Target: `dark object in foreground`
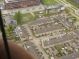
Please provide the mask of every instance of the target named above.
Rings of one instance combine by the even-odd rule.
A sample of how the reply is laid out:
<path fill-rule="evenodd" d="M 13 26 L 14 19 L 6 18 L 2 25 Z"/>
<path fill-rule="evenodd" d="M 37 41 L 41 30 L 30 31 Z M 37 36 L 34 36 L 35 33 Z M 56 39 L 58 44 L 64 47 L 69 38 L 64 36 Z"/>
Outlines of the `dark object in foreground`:
<path fill-rule="evenodd" d="M 9 46 L 11 54 L 12 59 L 34 59 L 33 56 L 26 51 L 21 47 L 13 43 L 14 42 L 9 42 Z M 2 40 L 0 38 L 0 59 L 7 59 L 6 56 L 5 50 Z"/>
<path fill-rule="evenodd" d="M 5 50 L 6 54 L 7 58 L 6 56 L 7 59 L 11 59 L 9 48 L 6 35 L 4 25 L 2 17 L 1 8 L 0 11 L 0 28 L 1 30 L 4 43 Z"/>

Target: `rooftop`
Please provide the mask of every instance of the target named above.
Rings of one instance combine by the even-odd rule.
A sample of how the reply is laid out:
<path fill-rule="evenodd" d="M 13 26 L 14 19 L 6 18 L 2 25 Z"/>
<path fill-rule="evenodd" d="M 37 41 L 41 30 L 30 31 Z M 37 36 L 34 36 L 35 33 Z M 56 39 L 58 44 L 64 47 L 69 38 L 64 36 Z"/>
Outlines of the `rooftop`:
<path fill-rule="evenodd" d="M 65 29 L 64 28 L 64 26 L 58 21 L 52 17 L 45 17 L 43 18 L 37 19 L 37 20 L 30 23 L 29 25 L 32 30 L 33 28 L 33 32 L 36 34 L 39 34 L 49 32 L 55 30 Z"/>
<path fill-rule="evenodd" d="M 15 2 L 13 1 L 7 1 L 5 4 L 5 9 L 12 9 L 25 8 L 31 6 L 39 5 L 40 4 L 40 0 L 19 0 Z"/>
<path fill-rule="evenodd" d="M 43 42 L 43 46 L 47 47 L 51 47 L 50 46 L 55 44 L 58 43 L 63 43 L 67 41 L 69 41 L 77 38 L 76 37 L 73 33 L 69 34 L 66 34 L 62 36 L 51 38 L 41 41 Z"/>

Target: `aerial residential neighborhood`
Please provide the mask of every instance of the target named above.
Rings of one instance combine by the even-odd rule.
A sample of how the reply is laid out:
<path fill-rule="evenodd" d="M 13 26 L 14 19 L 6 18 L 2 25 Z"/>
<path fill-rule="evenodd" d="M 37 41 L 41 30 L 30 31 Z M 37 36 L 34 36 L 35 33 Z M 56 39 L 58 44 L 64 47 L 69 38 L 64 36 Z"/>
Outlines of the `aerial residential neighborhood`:
<path fill-rule="evenodd" d="M 79 0 L 0 0 L 0 7 L 2 11 L 2 15 L 5 26 L 6 33 L 8 40 L 14 41 L 15 42 L 22 47 L 27 51 L 33 55 L 36 59 L 79 59 Z"/>

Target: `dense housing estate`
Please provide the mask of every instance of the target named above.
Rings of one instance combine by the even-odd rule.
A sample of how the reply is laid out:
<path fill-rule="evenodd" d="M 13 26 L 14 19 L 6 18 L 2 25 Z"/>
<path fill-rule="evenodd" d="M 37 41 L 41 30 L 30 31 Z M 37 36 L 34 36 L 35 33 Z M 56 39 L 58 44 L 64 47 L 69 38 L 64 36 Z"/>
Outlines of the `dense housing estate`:
<path fill-rule="evenodd" d="M 7 0 L 9 1 L 5 1 L 5 9 L 12 9 L 25 8 L 30 6 L 39 5 L 40 4 L 40 0 L 23 0 L 11 1 Z"/>
<path fill-rule="evenodd" d="M 25 50 L 32 54 L 36 59 L 79 59 L 79 21 L 78 23 L 79 19 L 79 14 L 75 13 L 76 10 L 77 12 L 77 8 L 70 4 L 66 2 L 66 0 L 5 0 L 5 2 L 3 6 L 5 6 L 2 11 L 5 22 L 5 26 L 6 32 L 8 38 L 14 39 L 16 40 L 12 40 L 15 42 L 19 44 L 24 48 L 25 48 Z M 70 1 L 75 2 L 75 1 L 77 2 L 76 5 L 78 2 L 79 0 L 67 0 Z M 42 3 L 43 2 L 45 3 Z"/>

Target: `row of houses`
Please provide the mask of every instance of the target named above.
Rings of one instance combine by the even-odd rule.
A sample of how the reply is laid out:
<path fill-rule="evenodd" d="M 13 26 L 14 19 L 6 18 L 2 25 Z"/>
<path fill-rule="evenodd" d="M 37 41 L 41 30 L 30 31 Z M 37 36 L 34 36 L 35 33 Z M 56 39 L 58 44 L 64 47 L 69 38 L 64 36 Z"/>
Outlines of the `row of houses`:
<path fill-rule="evenodd" d="M 12 9 L 25 8 L 31 6 L 39 5 L 40 4 L 40 0 L 14 0 L 16 1 L 10 0 L 5 0 L 5 9 Z"/>
<path fill-rule="evenodd" d="M 53 36 L 60 33 L 60 32 L 64 32 L 66 28 L 65 25 L 64 27 L 66 21 L 66 24 L 71 25 L 69 24 L 71 23 L 68 24 L 68 20 L 67 22 L 64 18 L 64 16 L 61 16 L 57 15 L 59 16 L 55 15 L 53 16 L 40 18 L 32 22 L 30 22 L 29 27 L 33 33 L 36 37 L 49 36 L 47 35 Z M 58 20 L 62 20 L 64 24 L 64 25 L 62 23 Z M 67 15 L 66 16 L 67 18 Z M 61 19 L 62 18 L 64 19 Z"/>

